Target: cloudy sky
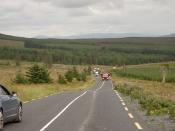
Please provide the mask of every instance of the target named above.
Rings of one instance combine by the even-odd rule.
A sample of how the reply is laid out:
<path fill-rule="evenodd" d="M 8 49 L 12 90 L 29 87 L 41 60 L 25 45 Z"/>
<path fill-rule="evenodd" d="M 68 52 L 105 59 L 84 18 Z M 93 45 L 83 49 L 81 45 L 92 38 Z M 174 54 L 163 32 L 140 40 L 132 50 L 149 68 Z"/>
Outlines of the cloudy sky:
<path fill-rule="evenodd" d="M 30 37 L 43 36 L 67 36 L 79 34 L 98 33 L 130 33 L 153 34 L 164 34 L 175 33 L 175 0 L 2 0 L 0 4 L 0 32 L 2 33 L 14 35 Z"/>

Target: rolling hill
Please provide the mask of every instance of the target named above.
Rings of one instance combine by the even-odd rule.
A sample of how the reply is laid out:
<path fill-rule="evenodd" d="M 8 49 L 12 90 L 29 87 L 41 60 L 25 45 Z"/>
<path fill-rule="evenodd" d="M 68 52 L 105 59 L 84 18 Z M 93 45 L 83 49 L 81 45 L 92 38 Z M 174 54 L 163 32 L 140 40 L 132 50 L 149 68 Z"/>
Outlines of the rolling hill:
<path fill-rule="evenodd" d="M 41 39 L 31 38 L 17 37 L 8 35 L 0 34 L 0 59 L 10 59 L 14 60 L 18 58 L 19 59 L 27 61 L 40 61 L 47 62 L 49 61 L 54 63 L 71 64 L 90 64 L 111 65 L 135 64 L 152 63 L 166 61 L 175 61 L 175 37 L 137 37 L 115 38 L 91 39 Z"/>

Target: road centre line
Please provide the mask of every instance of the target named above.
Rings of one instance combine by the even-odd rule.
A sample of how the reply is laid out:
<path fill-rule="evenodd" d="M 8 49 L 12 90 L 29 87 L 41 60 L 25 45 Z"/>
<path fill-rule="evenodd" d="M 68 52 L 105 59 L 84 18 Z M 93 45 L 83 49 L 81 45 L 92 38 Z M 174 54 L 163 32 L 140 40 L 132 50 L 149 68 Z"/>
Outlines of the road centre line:
<path fill-rule="evenodd" d="M 42 131 L 46 130 L 46 128 L 47 128 L 59 117 L 70 107 L 73 103 L 83 96 L 87 93 L 87 91 L 85 92 L 84 93 L 77 97 L 73 100 L 60 112 L 52 119 L 43 127 L 39 130 Z"/>
<path fill-rule="evenodd" d="M 98 88 L 94 91 L 96 92 L 99 91 L 103 86 L 105 82 L 103 81 L 102 85 Z"/>

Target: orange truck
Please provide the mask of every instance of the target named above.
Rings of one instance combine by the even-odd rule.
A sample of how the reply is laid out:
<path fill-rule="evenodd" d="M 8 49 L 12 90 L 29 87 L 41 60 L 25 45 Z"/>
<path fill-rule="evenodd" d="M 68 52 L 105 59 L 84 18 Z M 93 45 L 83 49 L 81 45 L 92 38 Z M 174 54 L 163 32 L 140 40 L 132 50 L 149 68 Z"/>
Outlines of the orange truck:
<path fill-rule="evenodd" d="M 104 80 L 109 80 L 110 74 L 108 73 L 102 73 L 101 75 L 101 79 Z"/>

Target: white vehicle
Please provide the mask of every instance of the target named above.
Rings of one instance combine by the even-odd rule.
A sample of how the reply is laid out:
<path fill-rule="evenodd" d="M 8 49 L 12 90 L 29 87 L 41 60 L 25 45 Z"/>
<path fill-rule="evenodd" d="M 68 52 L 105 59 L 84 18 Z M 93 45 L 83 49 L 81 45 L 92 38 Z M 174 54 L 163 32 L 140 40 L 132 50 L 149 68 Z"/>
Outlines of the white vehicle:
<path fill-rule="evenodd" d="M 99 76 L 99 72 L 95 72 L 95 76 Z"/>

